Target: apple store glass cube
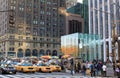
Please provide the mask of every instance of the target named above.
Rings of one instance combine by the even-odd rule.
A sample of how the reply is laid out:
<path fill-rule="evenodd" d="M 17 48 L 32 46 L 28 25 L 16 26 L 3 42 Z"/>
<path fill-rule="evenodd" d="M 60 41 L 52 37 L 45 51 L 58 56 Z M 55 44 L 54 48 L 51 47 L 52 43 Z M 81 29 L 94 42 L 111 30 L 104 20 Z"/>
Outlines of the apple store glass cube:
<path fill-rule="evenodd" d="M 71 55 L 77 58 L 80 58 L 84 60 L 90 60 L 88 61 L 92 60 L 91 61 L 94 59 L 98 59 L 101 60 L 102 58 L 102 53 L 101 49 L 102 43 L 101 37 L 100 35 L 90 34 L 75 33 L 72 34 L 61 36 L 61 50 L 63 53 L 63 54 L 67 55 Z"/>

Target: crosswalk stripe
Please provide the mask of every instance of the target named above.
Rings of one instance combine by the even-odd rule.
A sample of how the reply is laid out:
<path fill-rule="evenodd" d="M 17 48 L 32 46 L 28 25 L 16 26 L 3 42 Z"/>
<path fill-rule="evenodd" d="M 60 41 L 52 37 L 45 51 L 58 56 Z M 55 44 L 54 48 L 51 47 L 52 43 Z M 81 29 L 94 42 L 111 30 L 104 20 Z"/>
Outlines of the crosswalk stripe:
<path fill-rule="evenodd" d="M 0 78 L 10 78 L 8 77 L 3 76 L 5 75 L 0 75 Z"/>
<path fill-rule="evenodd" d="M 50 75 L 47 77 L 45 76 L 47 75 L 42 75 L 36 74 L 38 75 L 31 74 L 33 75 L 27 74 L 22 74 L 24 75 L 20 74 L 15 74 L 17 75 L 0 75 L 0 78 L 90 78 L 92 77 L 88 77 L 78 76 L 72 76 L 74 77 L 70 76 L 62 76 L 58 75 L 56 76 Z M 94 77 L 97 78 L 98 78 L 98 77 Z M 101 77 L 99 77 L 99 78 L 100 78 Z"/>

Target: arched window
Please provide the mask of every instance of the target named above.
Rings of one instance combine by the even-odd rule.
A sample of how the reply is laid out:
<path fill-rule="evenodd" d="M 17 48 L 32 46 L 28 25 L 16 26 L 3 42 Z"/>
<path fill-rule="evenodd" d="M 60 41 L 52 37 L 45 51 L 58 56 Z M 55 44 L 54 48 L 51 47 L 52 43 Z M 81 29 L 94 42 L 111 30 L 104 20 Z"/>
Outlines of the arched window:
<path fill-rule="evenodd" d="M 18 57 L 23 57 L 23 50 L 22 49 L 18 49 L 17 56 Z"/>
<path fill-rule="evenodd" d="M 51 55 L 51 51 L 49 50 L 47 50 L 46 53 L 46 55 Z"/>
<path fill-rule="evenodd" d="M 54 50 L 53 49 L 52 56 L 57 56 L 57 52 L 58 51 Z"/>
<path fill-rule="evenodd" d="M 25 56 L 31 56 L 31 52 L 30 49 L 26 49 L 25 54 Z"/>
<path fill-rule="evenodd" d="M 32 52 L 32 56 L 38 56 L 38 52 L 35 48 Z"/>
<path fill-rule="evenodd" d="M 39 56 L 45 55 L 43 48 L 41 51 L 40 49 Z"/>

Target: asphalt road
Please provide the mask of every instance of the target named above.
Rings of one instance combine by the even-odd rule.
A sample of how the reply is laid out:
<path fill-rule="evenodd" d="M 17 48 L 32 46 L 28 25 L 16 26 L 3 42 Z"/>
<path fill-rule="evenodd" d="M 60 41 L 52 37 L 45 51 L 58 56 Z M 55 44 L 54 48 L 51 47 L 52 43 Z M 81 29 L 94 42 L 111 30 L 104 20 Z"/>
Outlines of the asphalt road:
<path fill-rule="evenodd" d="M 0 78 L 86 78 L 80 75 L 80 74 L 76 74 L 72 76 L 70 73 L 63 73 L 63 72 L 52 72 L 52 73 L 39 73 L 39 72 L 35 72 L 35 73 L 20 73 L 20 72 L 17 72 L 16 74 L 4 74 L 4 75 L 0 75 Z M 87 77 L 86 77 L 87 78 Z"/>
<path fill-rule="evenodd" d="M 18 72 L 15 74 L 8 74 L 0 75 L 0 78 L 118 78 L 116 77 L 93 77 L 87 76 L 85 77 L 83 76 L 79 73 L 73 75 L 73 77 L 70 73 L 66 72 L 68 73 L 61 72 L 57 72 L 47 73 L 41 73 L 37 72 L 33 73 L 24 73 Z"/>

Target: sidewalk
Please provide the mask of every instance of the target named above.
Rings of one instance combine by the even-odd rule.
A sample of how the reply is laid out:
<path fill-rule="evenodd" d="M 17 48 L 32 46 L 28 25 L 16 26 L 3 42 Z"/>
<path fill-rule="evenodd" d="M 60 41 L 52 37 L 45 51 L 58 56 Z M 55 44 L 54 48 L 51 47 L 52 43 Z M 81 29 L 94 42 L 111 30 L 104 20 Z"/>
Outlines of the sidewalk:
<path fill-rule="evenodd" d="M 70 72 L 71 71 L 67 72 L 69 71 L 65 72 L 66 74 L 66 78 L 119 78 L 117 77 L 106 77 L 98 76 L 92 77 L 89 75 L 83 76 L 82 73 L 76 73 L 72 76 Z"/>

